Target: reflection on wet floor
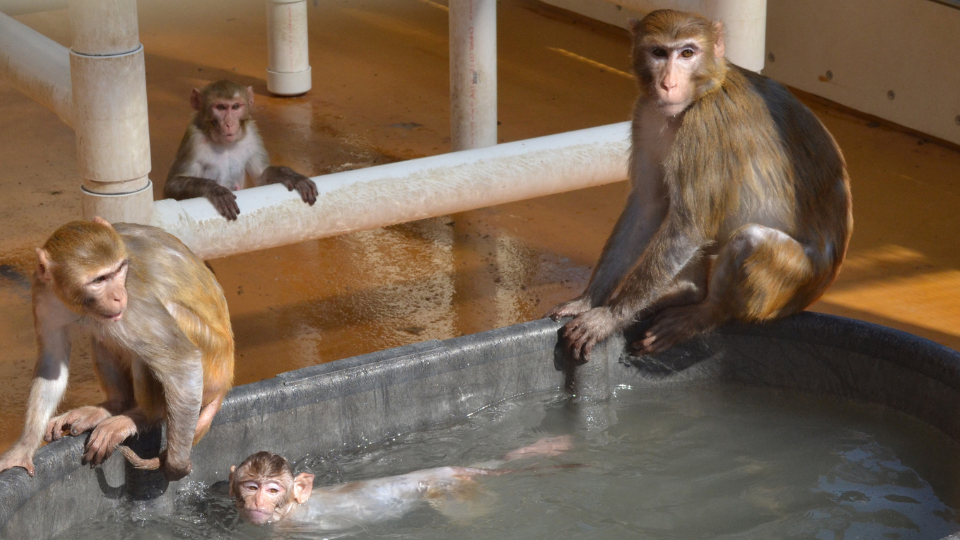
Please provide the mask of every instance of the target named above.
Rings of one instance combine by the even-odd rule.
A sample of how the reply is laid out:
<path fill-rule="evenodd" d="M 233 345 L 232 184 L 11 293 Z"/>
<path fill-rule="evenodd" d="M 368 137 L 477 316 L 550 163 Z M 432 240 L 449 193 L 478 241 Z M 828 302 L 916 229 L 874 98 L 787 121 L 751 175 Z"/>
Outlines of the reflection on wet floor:
<path fill-rule="evenodd" d="M 281 371 L 419 341 L 452 337 L 537 318 L 553 305 L 580 293 L 622 206 L 626 185 L 616 184 L 211 261 L 229 301 L 237 342 L 237 384 L 260 380 Z M 273 161 L 313 176 L 449 152 L 447 22 L 444 1 L 340 0 L 309 3 L 313 90 L 302 97 L 279 99 L 266 94 L 266 30 L 262 0 L 211 1 L 147 0 L 139 2 L 140 38 L 145 46 L 154 183 L 157 197 L 190 114 L 189 89 L 226 76 L 255 88 L 257 119 Z M 853 184 L 855 229 L 848 260 L 836 284 L 812 309 L 863 319 L 906 330 L 960 349 L 960 152 L 811 101 L 811 106 L 836 137 L 847 159 Z M 36 261 L 33 251 L 61 223 L 80 216 L 74 133 L 52 114 L 0 82 L 0 221 L 5 227 L 0 239 L 0 360 L 0 449 L 19 434 L 36 352 L 28 284 Z M 628 33 L 526 0 L 499 1 L 499 140 L 509 141 L 624 121 L 628 118 L 636 87 L 630 78 Z M 76 347 L 65 408 L 101 401 L 86 347 Z M 71 38 L 66 10 L 17 17 L 66 46 Z"/>

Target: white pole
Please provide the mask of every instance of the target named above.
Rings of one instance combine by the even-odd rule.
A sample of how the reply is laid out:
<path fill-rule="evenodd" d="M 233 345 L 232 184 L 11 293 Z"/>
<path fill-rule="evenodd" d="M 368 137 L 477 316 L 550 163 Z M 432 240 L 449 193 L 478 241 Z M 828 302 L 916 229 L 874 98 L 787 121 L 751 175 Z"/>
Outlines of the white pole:
<path fill-rule="evenodd" d="M 68 125 L 72 126 L 74 122 L 73 101 L 70 70 L 69 50 L 7 15 L 0 13 L 0 77 L 6 80 L 16 89 L 55 113 Z"/>
<path fill-rule="evenodd" d="M 308 38 L 307 9 L 306 0 L 267 0 L 266 5 L 267 12 L 268 50 L 267 89 L 274 94 L 284 96 L 300 95 L 310 90 L 312 86 Z"/>
<path fill-rule="evenodd" d="M 486 147 L 497 144 L 497 91 L 496 0 L 449 0 L 450 79 L 451 97 L 451 144 L 454 151 Z"/>
<path fill-rule="evenodd" d="M 151 183 L 147 175 L 151 170 L 144 57 L 143 47 L 139 44 L 136 0 L 70 0 L 70 14 L 74 40 L 70 53 L 70 64 L 74 105 L 78 163 L 82 180 L 81 195 L 84 217 L 89 218 L 98 215 L 112 222 L 120 221 L 144 223 L 149 221 L 153 198 Z"/>
<path fill-rule="evenodd" d="M 453 213 L 620 181 L 626 179 L 630 123 L 616 124 L 503 144 L 481 149 L 458 152 L 316 177 L 319 194 L 315 206 L 305 205 L 296 191 L 291 192 L 281 185 L 257 187 L 236 192 L 240 213 L 236 221 L 225 220 L 205 198 L 180 201 L 166 199 L 155 202 L 152 224 L 163 228 L 175 235 L 203 259 L 220 257 Z"/>
<path fill-rule="evenodd" d="M 0 12 L 13 16 L 17 15 L 65 9 L 68 7 L 68 0 L 0 0 Z"/>

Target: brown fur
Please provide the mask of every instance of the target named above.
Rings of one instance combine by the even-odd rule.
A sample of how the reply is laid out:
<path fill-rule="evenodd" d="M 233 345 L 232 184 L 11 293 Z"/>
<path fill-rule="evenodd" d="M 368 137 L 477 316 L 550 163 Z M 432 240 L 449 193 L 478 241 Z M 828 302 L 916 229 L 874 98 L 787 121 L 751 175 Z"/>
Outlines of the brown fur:
<path fill-rule="evenodd" d="M 697 15 L 661 9 L 634 23 L 634 66 L 640 89 L 634 115 L 631 160 L 631 195 L 582 297 L 555 307 L 549 316 L 578 316 L 561 331 L 576 358 L 585 359 L 595 343 L 645 317 L 652 317 L 652 327 L 634 345 L 640 353 L 655 353 L 731 318 L 757 322 L 796 313 L 815 301 L 835 278 L 846 251 L 853 225 L 847 172 L 839 147 L 817 118 L 780 84 L 724 61 L 722 28 Z M 664 114 L 665 104 L 687 103 L 678 115 Z M 686 51 L 684 58 L 670 55 Z"/>
<path fill-rule="evenodd" d="M 0 458 L 0 470 L 19 465 L 32 471 L 32 455 L 42 438 L 55 440 L 68 428 L 73 435 L 93 428 L 83 459 L 96 465 L 108 456 L 119 443 L 148 425 L 166 421 L 168 445 L 165 459 L 169 478 L 178 478 L 190 472 L 190 446 L 205 434 L 215 413 L 233 382 L 234 342 L 225 298 L 210 269 L 175 237 L 155 227 L 121 223 L 113 227 L 101 220 L 95 223 L 71 222 L 57 230 L 38 253 L 40 260 L 33 290 L 35 322 L 40 353 L 24 431 L 14 449 Z M 97 377 L 108 399 L 98 406 L 78 409 L 48 420 L 62 396 L 70 345 L 66 328 L 75 322 L 90 327 L 94 335 L 94 358 Z M 100 280 L 124 294 L 120 309 L 92 285 Z M 133 461 L 139 467 L 158 468 L 161 460 Z M 135 458 L 127 449 L 123 454 Z"/>

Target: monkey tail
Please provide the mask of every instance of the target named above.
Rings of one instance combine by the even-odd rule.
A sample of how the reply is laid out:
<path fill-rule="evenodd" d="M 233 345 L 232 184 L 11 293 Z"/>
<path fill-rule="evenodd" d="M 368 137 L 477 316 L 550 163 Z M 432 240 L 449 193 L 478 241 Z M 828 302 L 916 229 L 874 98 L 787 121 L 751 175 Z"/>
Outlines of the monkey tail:
<path fill-rule="evenodd" d="M 138 455 L 130 448 L 124 445 L 120 445 L 118 448 L 121 453 L 134 468 L 141 470 L 158 470 L 161 465 L 160 457 L 147 459 L 142 458 Z"/>

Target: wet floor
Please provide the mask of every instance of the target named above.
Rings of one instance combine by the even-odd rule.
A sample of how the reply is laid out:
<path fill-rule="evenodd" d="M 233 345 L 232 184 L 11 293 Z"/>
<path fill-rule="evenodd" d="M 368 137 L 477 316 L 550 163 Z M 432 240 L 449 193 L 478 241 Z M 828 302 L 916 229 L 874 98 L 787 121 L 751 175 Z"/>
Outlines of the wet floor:
<path fill-rule="evenodd" d="M 228 298 L 237 342 L 237 384 L 253 382 L 287 370 L 423 340 L 448 338 L 536 318 L 553 305 L 580 293 L 622 206 L 626 188 L 623 183 L 211 261 Z M 274 163 L 289 165 L 310 176 L 449 152 L 447 13 L 442 1 L 312 0 L 309 4 L 313 90 L 301 98 L 270 97 L 265 87 L 266 31 L 263 0 L 139 1 L 140 35 L 145 48 L 154 182 L 157 197 L 190 114 L 189 89 L 226 76 L 254 87 L 258 122 Z M 960 350 L 960 152 L 836 109 L 810 103 L 844 149 L 852 177 L 856 225 L 848 260 L 836 284 L 812 309 L 871 321 L 912 332 Z M 5 448 L 19 433 L 36 351 L 28 284 L 36 261 L 33 251 L 58 225 L 81 216 L 74 133 L 51 113 L 0 82 L 0 224 L 0 375 L 0 448 Z M 526 0 L 499 1 L 499 139 L 505 142 L 627 120 L 635 92 L 634 82 L 623 74 L 628 70 L 628 33 Z M 77 347 L 65 408 L 101 400 L 85 347 Z M 71 42 L 66 10 L 18 17 L 23 22 L 66 45 Z"/>

